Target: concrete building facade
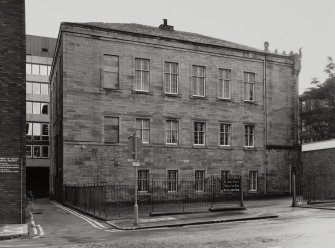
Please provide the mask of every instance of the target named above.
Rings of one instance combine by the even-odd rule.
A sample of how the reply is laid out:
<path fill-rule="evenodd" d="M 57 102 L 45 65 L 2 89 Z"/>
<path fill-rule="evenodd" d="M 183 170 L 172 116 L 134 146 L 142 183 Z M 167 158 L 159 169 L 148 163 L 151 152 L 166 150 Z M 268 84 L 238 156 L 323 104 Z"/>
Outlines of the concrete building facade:
<path fill-rule="evenodd" d="M 24 1 L 18 0 L 0 0 L 0 93 L 0 224 L 19 224 L 25 222 L 25 154 L 24 150 L 25 146 L 25 6 Z"/>
<path fill-rule="evenodd" d="M 51 118 L 52 140 L 52 172 L 54 195 L 61 197 L 63 185 L 68 183 L 117 182 L 132 182 L 134 175 L 132 166 L 129 160 L 131 151 L 128 146 L 128 137 L 136 131 L 143 144 L 139 155 L 140 165 L 138 174 L 139 182 L 159 178 L 177 182 L 183 178 L 202 180 L 211 175 L 224 176 L 230 174 L 242 174 L 246 180 L 245 191 L 251 194 L 282 194 L 290 191 L 290 168 L 296 165 L 298 157 L 298 81 L 301 54 L 280 55 L 269 52 L 267 42 L 264 51 L 201 35 L 177 31 L 165 22 L 158 28 L 135 24 L 75 23 L 62 23 L 57 42 L 51 77 L 52 114 Z"/>
<path fill-rule="evenodd" d="M 49 146 L 50 134 L 49 121 L 50 123 L 50 97 L 49 76 L 51 69 L 52 60 L 57 39 L 45 37 L 27 35 L 26 38 L 26 161 L 27 183 L 27 191 L 32 191 L 35 198 L 44 198 L 49 196 L 49 184 L 50 150 Z"/>

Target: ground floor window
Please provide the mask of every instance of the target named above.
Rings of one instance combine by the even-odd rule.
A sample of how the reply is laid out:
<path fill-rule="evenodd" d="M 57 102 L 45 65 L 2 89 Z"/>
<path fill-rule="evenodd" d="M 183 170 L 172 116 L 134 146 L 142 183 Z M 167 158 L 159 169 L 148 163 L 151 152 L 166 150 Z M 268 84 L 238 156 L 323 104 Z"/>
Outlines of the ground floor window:
<path fill-rule="evenodd" d="M 138 170 L 138 191 L 141 192 L 148 192 L 149 186 L 149 170 Z"/>
<path fill-rule="evenodd" d="M 167 177 L 168 181 L 168 191 L 171 192 L 176 192 L 177 190 L 178 175 L 178 171 L 176 170 L 168 170 L 168 176 L 167 174 L 168 178 Z"/>
<path fill-rule="evenodd" d="M 252 191 L 257 191 L 258 177 L 258 171 L 254 170 L 253 171 L 249 171 L 249 190 Z"/>
<path fill-rule="evenodd" d="M 195 190 L 199 192 L 203 192 L 204 191 L 205 175 L 205 171 L 203 170 L 196 170 L 195 173 Z"/>
<path fill-rule="evenodd" d="M 226 180 L 230 175 L 230 171 L 228 170 L 222 170 L 221 173 L 221 190 L 224 190 L 224 186 L 226 182 L 225 178 Z"/>

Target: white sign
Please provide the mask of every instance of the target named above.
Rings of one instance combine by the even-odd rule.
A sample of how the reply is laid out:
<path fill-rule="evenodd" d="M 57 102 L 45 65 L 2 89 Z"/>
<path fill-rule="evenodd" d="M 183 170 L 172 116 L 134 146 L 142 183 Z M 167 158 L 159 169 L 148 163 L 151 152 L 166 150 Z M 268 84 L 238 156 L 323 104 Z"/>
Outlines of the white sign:
<path fill-rule="evenodd" d="M 136 167 L 140 166 L 140 162 L 136 161 L 133 161 L 132 164 L 135 168 Z"/>

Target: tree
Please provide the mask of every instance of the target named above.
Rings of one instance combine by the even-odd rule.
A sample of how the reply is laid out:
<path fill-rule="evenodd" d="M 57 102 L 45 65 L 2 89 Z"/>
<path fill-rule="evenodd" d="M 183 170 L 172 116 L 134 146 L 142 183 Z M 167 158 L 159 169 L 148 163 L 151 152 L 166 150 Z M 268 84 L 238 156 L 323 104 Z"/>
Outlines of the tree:
<path fill-rule="evenodd" d="M 314 87 L 308 89 L 300 96 L 301 110 L 300 114 L 301 120 L 303 124 L 306 128 L 302 133 L 301 137 L 304 139 L 313 139 L 314 141 L 331 139 L 335 138 L 335 64 L 332 58 L 328 56 L 328 63 L 326 66 L 324 71 L 328 74 L 329 78 L 325 82 L 321 83 L 317 78 L 313 78 L 311 83 Z"/>
<path fill-rule="evenodd" d="M 328 74 L 329 78 L 335 78 L 335 64 L 333 58 L 329 56 L 327 59 L 328 63 L 325 68 L 324 72 L 326 72 Z"/>

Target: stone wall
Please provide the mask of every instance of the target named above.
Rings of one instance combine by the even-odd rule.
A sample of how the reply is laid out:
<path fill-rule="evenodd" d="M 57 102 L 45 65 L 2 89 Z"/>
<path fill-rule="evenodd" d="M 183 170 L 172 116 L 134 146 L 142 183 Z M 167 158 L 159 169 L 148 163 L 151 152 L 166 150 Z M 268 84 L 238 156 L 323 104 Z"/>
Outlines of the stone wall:
<path fill-rule="evenodd" d="M 266 63 L 263 54 L 234 50 L 215 49 L 211 47 L 180 44 L 175 41 L 154 40 L 118 34 L 100 33 L 95 30 L 77 30 L 75 35 L 66 32 L 67 26 L 62 34 L 63 54 L 63 143 L 64 183 L 81 183 L 106 181 L 113 182 L 132 181 L 133 169 L 129 163 L 128 137 L 133 131 L 136 118 L 150 118 L 150 143 L 143 146 L 140 168 L 150 170 L 150 177 L 166 177 L 167 170 L 179 170 L 179 178 L 188 177 L 194 178 L 194 171 L 199 169 L 206 170 L 206 176 L 220 175 L 221 170 L 229 170 L 233 174 L 243 173 L 247 178 L 250 170 L 257 170 L 262 183 L 258 192 L 284 193 L 289 191 L 289 168 L 296 163 L 296 151 L 291 148 L 295 146 L 295 132 L 297 104 L 295 98 L 296 81 L 293 76 L 293 58 L 288 56 L 267 56 Z M 101 86 L 102 54 L 119 55 L 119 90 L 104 90 Z M 134 66 L 135 58 L 150 59 L 150 93 L 140 94 L 134 91 Z M 164 94 L 164 78 L 163 69 L 165 61 L 177 62 L 179 66 L 179 94 L 173 97 Z M 194 98 L 191 93 L 192 65 L 206 66 L 206 98 Z M 232 99 L 228 101 L 217 99 L 218 68 L 230 69 L 232 73 Z M 104 142 L 104 129 L 103 124 L 104 116 L 119 117 L 119 144 L 108 144 Z M 255 102 L 245 102 L 243 96 L 243 72 L 252 72 L 256 74 L 255 93 Z M 165 121 L 172 118 L 179 121 L 179 143 L 175 146 L 165 145 Z M 206 146 L 201 148 L 193 146 L 193 122 L 197 120 L 206 122 Z M 232 142 L 230 147 L 219 147 L 219 122 L 232 124 Z M 255 148 L 244 148 L 244 124 L 255 124 Z M 267 145 L 278 146 L 274 148 L 267 149 Z M 238 161 L 243 163 L 242 169 Z M 103 35 L 104 39 L 96 38 Z M 264 91 L 267 97 L 265 102 Z M 266 90 L 263 83 L 267 84 Z"/>

